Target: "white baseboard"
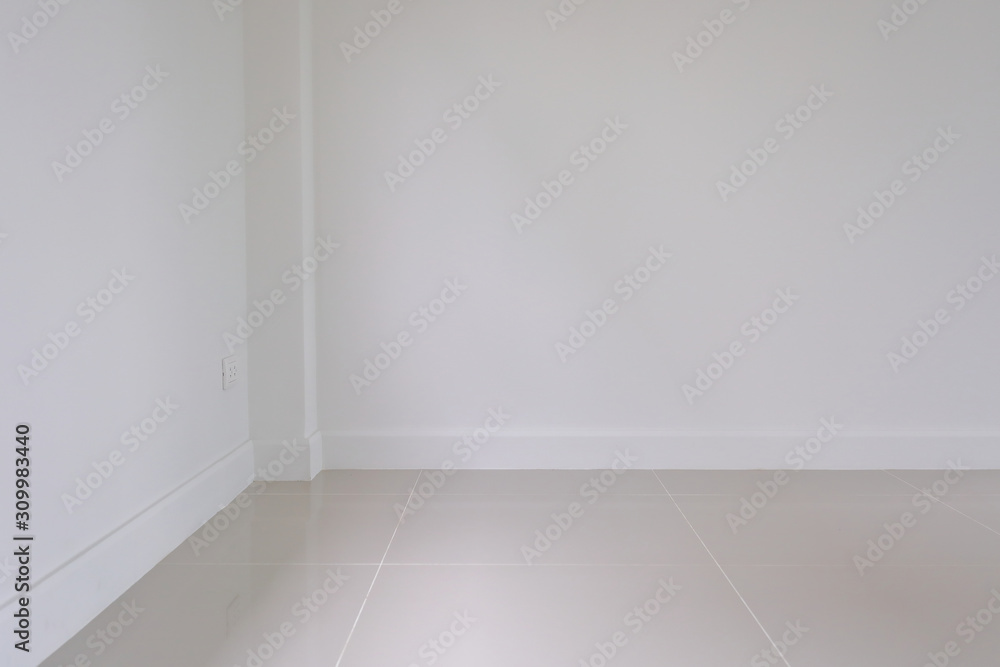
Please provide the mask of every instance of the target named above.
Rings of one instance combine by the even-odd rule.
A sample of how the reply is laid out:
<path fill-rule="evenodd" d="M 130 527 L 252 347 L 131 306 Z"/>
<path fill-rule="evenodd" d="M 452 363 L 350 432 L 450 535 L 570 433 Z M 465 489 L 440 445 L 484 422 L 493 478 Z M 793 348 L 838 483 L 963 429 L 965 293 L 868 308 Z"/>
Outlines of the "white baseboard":
<path fill-rule="evenodd" d="M 324 467 L 323 434 L 318 430 L 311 435 L 308 440 L 310 448 L 310 459 L 309 480 L 313 479 Z"/>
<path fill-rule="evenodd" d="M 32 586 L 31 605 L 33 620 L 31 651 L 17 664 L 37 665 L 82 629 L 188 537 L 249 485 L 253 477 L 253 449 L 248 440 L 220 458 L 86 549 L 50 572 L 36 578 Z M 8 619 L 12 617 L 14 606 L 13 598 L 0 611 L 0 615 Z"/>
<path fill-rule="evenodd" d="M 323 434 L 317 430 L 312 435 L 304 437 L 300 436 L 286 438 L 282 440 L 271 440 L 253 439 L 253 444 L 255 473 L 257 478 L 269 481 L 310 481 L 322 469 L 323 453 Z"/>
<path fill-rule="evenodd" d="M 323 457 L 326 469 L 429 469 L 440 468 L 445 461 L 452 461 L 459 469 L 600 469 L 610 464 L 617 450 L 627 449 L 638 458 L 637 469 L 775 469 L 792 467 L 785 461 L 787 454 L 817 434 L 806 432 L 682 432 L 627 430 L 566 430 L 562 431 L 511 432 L 505 431 L 493 435 L 467 461 L 453 451 L 453 444 L 470 431 L 380 431 L 324 432 Z M 872 432 L 868 433 L 841 433 L 823 447 L 807 465 L 814 469 L 943 469 L 951 459 L 975 469 L 1000 469 L 1000 432 Z"/>

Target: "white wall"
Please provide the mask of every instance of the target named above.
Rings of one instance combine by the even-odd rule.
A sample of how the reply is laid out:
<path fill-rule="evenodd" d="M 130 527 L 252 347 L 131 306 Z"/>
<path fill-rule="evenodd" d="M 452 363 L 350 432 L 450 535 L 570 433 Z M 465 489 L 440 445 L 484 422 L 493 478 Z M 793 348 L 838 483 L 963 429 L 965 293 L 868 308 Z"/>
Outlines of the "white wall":
<path fill-rule="evenodd" d="M 513 420 L 469 467 L 600 466 L 616 445 L 639 448 L 644 466 L 731 467 L 783 465 L 784 454 L 833 414 L 845 425 L 842 445 L 815 462 L 819 467 L 938 467 L 957 454 L 969 465 L 997 466 L 1000 355 L 995 350 L 1000 281 L 990 283 L 960 312 L 946 298 L 956 284 L 974 276 L 981 257 L 1000 252 L 996 214 L 1000 42 L 994 36 L 1000 5 L 984 1 L 902 3 L 916 12 L 885 38 L 877 22 L 893 20 L 893 2 L 760 1 L 662 2 L 589 0 L 553 30 L 545 15 L 558 1 L 401 2 L 388 24 L 348 62 L 342 47 L 386 2 L 317 2 L 315 42 L 318 227 L 343 242 L 343 256 L 321 272 L 318 309 L 319 405 L 328 467 L 437 465 L 456 437 L 483 423 L 489 407 L 503 405 Z M 510 218 L 563 169 L 571 170 L 575 181 L 535 223 L 518 234 Z M 586 345 L 563 364 L 555 348 L 594 309 L 613 296 L 620 308 Z M 896 178 L 907 188 L 888 213 L 852 244 L 843 227 Z M 912 361 L 893 371 L 886 357 L 940 307 L 952 318 Z M 747 342 L 746 353 L 691 405 L 681 389 L 734 341 Z M 744 186 L 724 202 L 715 184 L 771 136 L 779 148 Z M 404 330 L 415 341 L 359 396 L 348 379 Z M 383 175 L 437 127 L 448 139 L 393 193 Z M 661 243 L 674 257 L 627 303 L 613 286 Z M 786 287 L 800 297 L 795 306 L 753 344 L 740 328 Z M 408 318 L 456 275 L 469 289 L 421 334 Z M 598 134 L 607 118 L 618 118 L 629 127 L 584 173 L 571 163 L 571 154 Z M 961 137 L 916 183 L 902 169 L 948 126 Z M 456 130 L 442 114 L 490 75 L 503 84 Z M 681 72 L 673 56 L 725 9 L 730 24 Z M 809 99 L 813 85 L 834 93 L 792 137 L 775 123 Z"/>
<path fill-rule="evenodd" d="M 1 406 L 4 442 L 12 445 L 15 423 L 28 422 L 32 427 L 33 579 L 34 644 L 25 664 L 33 664 L 74 633 L 245 486 L 251 473 L 246 382 L 222 392 L 221 360 L 227 353 L 222 336 L 246 310 L 244 183 L 238 176 L 188 225 L 177 208 L 237 154 L 244 127 L 241 18 L 238 12 L 220 19 L 210 3 L 199 0 L 92 0 L 53 5 L 59 10 L 16 54 L 8 36 L 41 7 L 27 0 L 11 0 L 0 9 L 3 154 L 0 158 L 3 204 L 0 220 L 0 299 L 3 379 Z M 66 146 L 80 141 L 106 117 L 115 129 L 60 183 L 51 162 L 65 160 Z M 71 321 L 81 329 L 38 375 L 23 383 L 17 369 Z M 62 498 L 119 449 L 123 463 L 70 514 Z M 157 399 L 167 399 L 179 406 L 135 452 L 119 442 L 121 434 L 154 414 Z M 124 269 L 135 278 L 93 321 L 77 304 L 106 288 L 115 271 Z M 168 74 L 124 120 L 113 105 L 115 99 L 143 82 L 148 65 Z M 12 454 L 0 462 L 5 480 L 13 479 Z M 13 588 L 5 580 L 0 601 L 9 603 Z"/>
<path fill-rule="evenodd" d="M 245 87 L 248 129 L 251 133 L 270 130 L 276 108 L 289 118 L 273 124 L 281 129 L 249 167 L 247 197 L 247 248 L 249 312 L 247 324 L 255 327 L 246 342 L 250 371 L 250 428 L 258 470 L 266 470 L 272 479 L 311 479 L 321 467 L 321 447 L 316 405 L 315 274 L 322 264 L 312 255 L 317 243 L 314 219 L 311 42 L 311 1 L 262 0 L 247 5 L 243 11 L 245 38 Z M 324 264 L 334 257 L 322 247 L 319 254 Z M 309 443 L 306 453 L 294 448 Z"/>
<path fill-rule="evenodd" d="M 319 466 L 434 466 L 453 456 L 451 442 L 484 424 L 491 408 L 512 416 L 469 467 L 597 467 L 620 445 L 640 451 L 640 466 L 743 467 L 784 465 L 786 452 L 833 415 L 846 431 L 817 467 L 939 467 L 959 455 L 968 466 L 997 467 L 997 281 L 959 311 L 949 292 L 999 249 L 991 190 L 996 178 L 997 43 L 991 32 L 1000 8 L 985 1 L 920 4 L 899 30 L 883 36 L 877 22 L 892 19 L 892 2 L 585 2 L 554 30 L 545 15 L 557 2 L 266 2 L 220 15 L 209 2 L 15 0 L 0 10 L 4 204 L 0 227 L 3 423 L 32 425 L 35 651 L 29 665 L 70 636 L 247 483 L 253 463 L 278 453 L 281 440 L 325 434 L 325 462 L 314 450 L 291 475 L 309 478 Z M 316 236 L 341 245 L 277 317 L 234 350 L 254 384 L 249 414 L 247 383 L 221 391 L 218 366 L 248 302 L 278 287 L 293 292 L 281 275 L 311 254 Z M 269 122 L 273 106 L 297 112 L 297 122 L 249 166 L 249 192 L 242 173 L 188 223 L 177 207 L 239 155 L 240 141 Z M 907 190 L 877 224 L 850 243 L 843 226 L 897 177 Z M 739 192 L 722 202 L 715 183 L 772 136 L 780 147 Z M 563 363 L 555 345 L 608 297 L 619 307 L 595 336 Z M 917 356 L 895 372 L 885 358 L 940 307 L 950 319 Z M 681 389 L 735 340 L 748 349 L 704 395 L 689 403 Z M 510 217 L 566 168 L 573 181 L 536 222 L 518 233 Z M 447 138 L 407 181 L 391 192 L 384 174 L 438 127 Z M 673 257 L 632 300 L 615 291 L 615 284 L 660 245 Z M 740 327 L 789 287 L 801 300 L 752 345 Z M 359 396 L 349 380 L 401 333 L 411 343 Z M 52 165 L 106 117 L 114 129 L 61 181 Z M 961 137 L 918 181 L 910 181 L 905 162 L 934 142 L 940 127 Z M 119 437 L 168 398 L 179 408 L 134 452 Z M 610 118 L 628 127 L 585 172 L 570 156 L 604 128 Z M 732 22 L 681 72 L 673 56 L 725 9 Z M 774 123 L 808 99 L 813 85 L 834 93 L 790 139 Z M 70 514 L 63 499 L 118 449 L 122 464 Z M 469 286 L 425 332 L 410 315 L 442 293 L 448 279 Z M 122 271 L 135 277 L 93 321 L 79 305 Z M 501 83 L 457 129 L 443 113 L 492 78 Z M 348 63 L 341 48 L 375 11 L 387 25 Z M 126 118 L 114 100 L 145 80 L 153 90 Z M 66 344 L 22 378 L 51 335 Z M 53 15 L 13 39 L 46 6 Z M 156 86 L 146 67 L 169 73 Z"/>

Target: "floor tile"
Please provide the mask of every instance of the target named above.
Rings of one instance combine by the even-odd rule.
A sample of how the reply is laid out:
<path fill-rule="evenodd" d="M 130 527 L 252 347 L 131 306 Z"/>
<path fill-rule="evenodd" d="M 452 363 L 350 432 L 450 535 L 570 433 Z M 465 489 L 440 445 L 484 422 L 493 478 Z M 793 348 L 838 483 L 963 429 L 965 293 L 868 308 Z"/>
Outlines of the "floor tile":
<path fill-rule="evenodd" d="M 995 664 L 1000 651 L 1000 615 L 988 610 L 991 599 L 995 609 L 1000 610 L 1000 565 L 989 567 L 883 567 L 866 571 L 863 579 L 854 567 L 757 567 L 735 566 L 725 568 L 731 579 L 775 640 L 787 621 L 809 628 L 794 645 L 788 647 L 785 658 L 794 666 L 827 667 L 875 667 L 934 664 L 928 654 L 936 654 L 940 664 L 952 667 L 984 667 Z M 977 615 L 987 623 L 977 632 L 964 619 Z M 948 642 L 955 642 L 952 657 L 944 653 Z"/>
<path fill-rule="evenodd" d="M 439 488 L 435 485 L 424 487 L 426 496 L 428 487 L 438 494 L 506 494 L 529 495 L 578 494 L 585 485 L 598 485 L 607 488 L 607 494 L 662 494 L 666 493 L 651 470 L 631 470 L 619 476 L 608 470 L 575 471 L 525 470 L 459 470 L 445 477 Z M 418 489 L 426 482 L 439 482 L 443 473 L 428 470 L 422 477 Z M 429 479 L 428 474 L 435 476 Z"/>
<path fill-rule="evenodd" d="M 399 514 L 393 509 L 394 504 L 403 507 L 408 497 L 404 495 L 262 495 L 251 497 L 248 506 L 232 519 L 222 511 L 167 557 L 166 562 L 247 563 L 313 562 L 380 562 L 398 521 Z"/>
<path fill-rule="evenodd" d="M 717 568 L 709 566 L 654 567 L 452 565 L 448 566 L 386 565 L 380 573 L 341 667 L 369 667 L 373 665 L 429 665 L 450 666 L 505 667 L 512 665 L 551 665 L 608 664 L 617 667 L 688 667 L 692 665 L 742 665 L 768 640 Z M 614 657 L 602 663 L 601 649 Z M 386 632 L 391 628 L 392 640 L 388 642 Z"/>
<path fill-rule="evenodd" d="M 950 488 L 949 495 L 1000 495 L 1000 471 L 990 470 L 963 471 L 962 479 Z M 902 471 L 894 470 L 888 472 L 905 482 L 921 488 L 930 487 L 943 478 L 944 471 Z"/>
<path fill-rule="evenodd" d="M 863 471 L 791 470 L 778 472 L 774 471 L 697 471 L 659 470 L 655 473 L 671 495 L 732 495 L 748 497 L 764 488 L 778 488 L 776 499 L 826 498 L 832 496 L 869 495 L 913 495 L 914 488 L 882 471 Z"/>
<path fill-rule="evenodd" d="M 287 667 L 335 666 L 343 651 L 341 667 L 522 664 L 624 667 L 711 665 L 783 665 L 770 641 L 779 643 L 789 664 L 821 667 L 941 664 L 946 650 L 949 667 L 986 667 L 1000 654 L 1000 494 L 991 493 L 991 475 L 971 475 L 941 488 L 942 473 L 801 471 L 775 487 L 773 471 L 629 471 L 609 485 L 600 483 L 599 471 L 461 471 L 443 480 L 432 472 L 400 471 L 328 471 L 310 483 L 276 483 L 219 513 L 46 662 L 44 667 L 66 667 L 82 657 L 99 666 Z M 135 621 L 119 633 L 118 621 L 131 610 L 137 610 Z M 934 501 L 903 481 L 943 493 Z M 667 603 L 655 600 L 670 588 L 676 594 Z"/>
<path fill-rule="evenodd" d="M 443 495 L 433 497 L 405 518 L 388 553 L 387 563 L 560 563 L 699 564 L 711 561 L 675 507 L 666 496 L 634 496 L 606 494 L 587 498 L 579 496 Z M 572 504 L 578 505 L 577 518 L 569 515 Z"/>
<path fill-rule="evenodd" d="M 865 551 L 869 540 L 883 543 L 889 547 L 884 557 L 885 562 L 894 564 L 981 565 L 1000 563 L 1000 535 L 992 533 L 934 501 L 924 498 L 888 496 L 856 496 L 839 498 L 831 502 L 790 501 L 771 502 L 752 512 L 744 505 L 741 517 L 741 499 L 734 496 L 682 496 L 675 499 L 713 555 L 723 564 L 766 565 L 845 565 L 853 563 L 853 557 Z M 895 528 L 907 514 L 912 515 L 912 527 Z M 891 530 L 901 534 L 900 538 L 893 537 Z M 743 516 L 751 517 L 742 525 Z"/>
<path fill-rule="evenodd" d="M 409 495 L 419 472 L 415 470 L 325 470 L 318 473 L 314 480 L 290 482 L 280 481 L 266 483 L 266 488 L 260 493 L 265 494 L 375 494 Z"/>
<path fill-rule="evenodd" d="M 251 651 L 269 667 L 307 667 L 333 664 L 329 657 L 338 655 L 343 648 L 378 566 L 353 564 L 198 564 L 160 564 L 43 664 L 47 667 L 70 665 L 82 655 L 94 665 L 105 667 L 202 667 L 227 667 L 260 664 L 251 657 Z M 131 624 L 119 632 L 119 618 Z"/>
<path fill-rule="evenodd" d="M 940 501 L 953 511 L 975 523 L 985 530 L 1000 534 L 1000 496 L 966 496 L 957 495 L 944 498 Z"/>

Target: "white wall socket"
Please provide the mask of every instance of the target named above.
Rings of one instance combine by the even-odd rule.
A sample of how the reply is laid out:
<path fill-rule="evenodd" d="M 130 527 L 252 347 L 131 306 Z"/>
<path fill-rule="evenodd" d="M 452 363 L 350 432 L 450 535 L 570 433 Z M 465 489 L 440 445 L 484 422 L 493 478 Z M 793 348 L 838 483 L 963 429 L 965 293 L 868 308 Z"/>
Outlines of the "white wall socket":
<path fill-rule="evenodd" d="M 227 389 L 235 383 L 239 376 L 238 371 L 237 356 L 234 355 L 223 359 L 223 389 Z"/>

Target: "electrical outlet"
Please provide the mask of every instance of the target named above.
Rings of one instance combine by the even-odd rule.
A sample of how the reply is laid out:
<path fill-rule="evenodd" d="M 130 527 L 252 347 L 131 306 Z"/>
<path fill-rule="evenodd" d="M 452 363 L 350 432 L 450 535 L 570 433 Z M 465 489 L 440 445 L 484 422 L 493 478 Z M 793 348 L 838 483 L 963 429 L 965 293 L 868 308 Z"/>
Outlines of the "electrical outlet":
<path fill-rule="evenodd" d="M 235 355 L 223 359 L 223 389 L 227 389 L 235 383 L 239 376 L 237 358 Z"/>

